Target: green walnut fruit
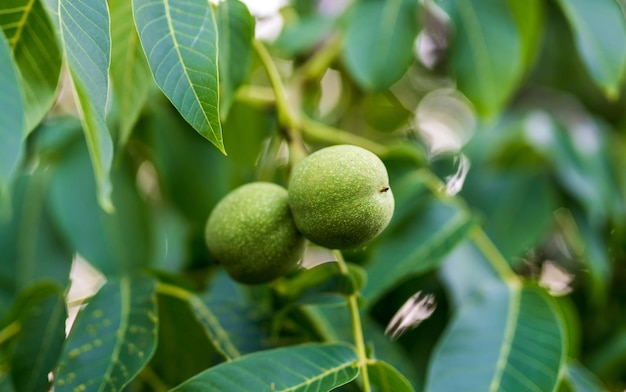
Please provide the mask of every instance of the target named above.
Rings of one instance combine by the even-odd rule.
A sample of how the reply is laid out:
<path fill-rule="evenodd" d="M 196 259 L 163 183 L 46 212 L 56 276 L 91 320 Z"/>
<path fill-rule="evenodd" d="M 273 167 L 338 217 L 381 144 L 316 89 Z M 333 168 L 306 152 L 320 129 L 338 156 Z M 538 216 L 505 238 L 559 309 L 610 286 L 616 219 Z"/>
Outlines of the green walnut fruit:
<path fill-rule="evenodd" d="M 338 145 L 319 150 L 301 161 L 295 169 L 291 177 L 288 190 L 289 202 L 297 228 L 306 238 L 319 245 L 333 249 L 344 249 L 360 246 L 375 238 L 388 224 L 394 212 L 394 199 L 389 184 L 388 173 L 382 161 L 374 154 L 360 147 L 348 145 Z"/>
<path fill-rule="evenodd" d="M 206 226 L 205 235 L 209 250 L 235 281 L 248 284 L 257 284 L 269 282 L 289 272 L 296 267 L 304 252 L 305 240 L 295 227 L 288 204 L 288 194 L 286 189 L 276 184 L 264 182 L 255 182 L 241 186 L 230 193 L 218 203 L 211 213 Z"/>

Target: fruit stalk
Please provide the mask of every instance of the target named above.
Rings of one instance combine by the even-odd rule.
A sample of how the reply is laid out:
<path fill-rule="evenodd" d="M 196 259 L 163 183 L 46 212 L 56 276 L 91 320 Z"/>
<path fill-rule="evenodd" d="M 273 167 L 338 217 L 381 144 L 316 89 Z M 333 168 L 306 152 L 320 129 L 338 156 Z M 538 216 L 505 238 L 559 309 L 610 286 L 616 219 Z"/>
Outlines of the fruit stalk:
<path fill-rule="evenodd" d="M 363 331 L 360 316 L 358 302 L 358 291 L 348 296 L 347 301 L 351 316 L 356 349 L 357 349 L 358 363 L 362 379 L 364 392 L 371 392 L 371 388 L 367 365 L 368 359 L 365 347 Z M 332 252 L 336 259 L 339 267 L 340 272 L 344 275 L 348 275 L 349 271 L 342 254 L 340 250 L 333 250 Z"/>

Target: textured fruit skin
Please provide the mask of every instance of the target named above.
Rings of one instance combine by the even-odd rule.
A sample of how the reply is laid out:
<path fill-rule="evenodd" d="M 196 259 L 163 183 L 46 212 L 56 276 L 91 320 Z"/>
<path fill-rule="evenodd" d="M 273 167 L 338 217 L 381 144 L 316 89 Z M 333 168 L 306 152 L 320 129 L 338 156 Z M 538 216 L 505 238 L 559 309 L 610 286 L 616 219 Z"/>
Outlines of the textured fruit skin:
<path fill-rule="evenodd" d="M 348 145 L 338 145 L 325 148 L 313 153 L 299 163 L 292 174 L 288 188 L 289 202 L 297 228 L 306 238 L 319 245 L 332 249 L 345 249 L 362 245 L 373 239 L 388 225 L 394 210 L 394 199 L 389 184 L 388 173 L 382 161 L 374 154 L 360 147 Z"/>
<path fill-rule="evenodd" d="M 287 273 L 296 267 L 304 252 L 305 240 L 295 227 L 288 204 L 288 195 L 286 189 L 276 184 L 264 182 L 253 182 L 237 188 L 221 200 L 213 210 L 207 222 L 205 236 L 209 250 L 235 281 L 248 284 L 257 284 L 269 282 Z"/>

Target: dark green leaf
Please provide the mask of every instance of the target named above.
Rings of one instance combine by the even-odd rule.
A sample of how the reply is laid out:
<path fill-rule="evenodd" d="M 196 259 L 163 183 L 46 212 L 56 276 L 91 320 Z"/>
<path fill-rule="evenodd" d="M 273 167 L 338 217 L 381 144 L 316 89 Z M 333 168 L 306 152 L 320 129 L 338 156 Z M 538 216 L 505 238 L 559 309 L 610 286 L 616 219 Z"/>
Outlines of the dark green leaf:
<path fill-rule="evenodd" d="M 49 386 L 48 374 L 57 366 L 65 339 L 66 304 L 63 293 L 55 284 L 47 283 L 40 283 L 22 292 L 14 305 L 14 319 L 20 324 L 20 331 L 12 351 L 11 366 L 11 373 L 14 384 L 17 390 L 26 392 L 30 391 L 37 392 L 47 390 Z"/>
<path fill-rule="evenodd" d="M 558 2 L 566 15 L 575 36 L 578 50 L 591 76 L 597 85 L 603 89 L 607 97 L 614 99 L 618 97 L 621 84 L 626 73 L 626 23 L 623 11 L 615 0 L 599 0 L 592 2 L 581 0 L 559 0 Z"/>
<path fill-rule="evenodd" d="M 158 374 L 159 379 L 169 388 L 173 387 L 204 370 L 224 360 L 223 355 L 217 352 L 204 329 L 191 311 L 187 301 L 172 296 L 159 293 L 158 298 L 158 304 L 159 320 L 157 349 L 152 359 L 148 365 L 148 370 Z"/>
<path fill-rule="evenodd" d="M 331 390 L 352 380 L 357 376 L 358 370 L 355 364 L 357 357 L 352 347 L 341 344 L 309 344 L 305 345 L 286 347 L 249 354 L 232 361 L 218 365 L 205 371 L 176 387 L 173 391 L 204 391 L 208 390 L 233 391 L 286 391 Z"/>
<path fill-rule="evenodd" d="M 396 285 L 416 274 L 424 272 L 437 266 L 444 256 L 466 237 L 475 223 L 471 215 L 463 208 L 453 202 L 431 199 L 427 203 L 421 204 L 414 208 L 411 215 L 406 217 L 381 235 L 380 240 L 373 250 L 371 262 L 366 266 L 369 279 L 363 291 L 363 295 L 370 306 L 387 291 Z"/>
<path fill-rule="evenodd" d="M 220 114 L 222 119 L 226 119 L 234 98 L 236 89 L 247 80 L 252 58 L 252 42 L 254 38 L 255 22 L 245 4 L 237 0 L 227 0 L 218 3 L 216 16 L 219 38 L 219 70 L 221 86 L 221 93 Z"/>
<path fill-rule="evenodd" d="M 457 81 L 458 87 L 472 102 L 481 116 L 492 117 L 504 107 L 519 83 L 523 67 L 523 49 L 519 33 L 508 2 L 497 0 L 452 0 L 448 11 L 453 22 L 455 30 L 451 52 L 451 65 Z"/>
<path fill-rule="evenodd" d="M 413 48 L 417 33 L 417 2 L 409 0 L 385 1 L 372 0 L 355 3 L 347 28 L 344 51 L 344 59 L 351 74 L 359 85 L 365 89 L 378 91 L 387 89 L 401 78 L 414 60 Z"/>
<path fill-rule="evenodd" d="M 382 361 L 375 361 L 374 363 L 368 364 L 368 372 L 371 382 L 374 387 L 376 392 L 413 392 L 414 390 L 408 380 L 396 369 L 387 363 Z"/>
<path fill-rule="evenodd" d="M 455 317 L 439 342 L 431 359 L 426 386 L 427 391 L 473 390 L 478 391 L 503 390 L 512 391 L 552 391 L 558 386 L 560 372 L 565 360 L 565 352 L 562 320 L 550 298 L 544 291 L 533 286 L 522 287 L 512 283 L 508 285 L 500 284 L 492 285 L 484 297 L 466 303 L 459 308 Z"/>
<path fill-rule="evenodd" d="M 133 12 L 140 40 L 156 82 L 173 104 L 198 133 L 214 144 L 219 150 L 225 153 L 219 116 L 218 34 L 213 10 L 209 2 L 201 0 L 133 0 Z"/>
<path fill-rule="evenodd" d="M 58 368 L 54 385 L 56 391 L 93 390 L 119 391 L 133 379 L 149 361 L 155 350 L 157 334 L 156 283 L 151 277 L 123 277 L 118 280 L 109 280 L 91 300 L 87 306 L 79 312 L 64 348 L 62 358 Z"/>
<path fill-rule="evenodd" d="M 13 187 L 11 217 L 8 221 L 0 220 L 0 318 L 18 293 L 25 288 L 35 282 L 46 281 L 54 282 L 60 287 L 65 288 L 68 283 L 72 257 L 72 253 L 60 239 L 52 221 L 49 208 L 45 202 L 48 173 L 37 171 L 31 175 L 18 178 Z"/>
<path fill-rule="evenodd" d="M 0 132 L 0 200 L 15 172 L 23 150 L 23 143 L 25 132 L 24 106 L 22 100 L 23 95 L 19 80 L 18 71 L 15 66 L 10 47 L 4 35 L 0 33 L 0 85 L 2 89 L 0 93 Z"/>
<path fill-rule="evenodd" d="M 112 212 L 114 208 L 111 200 L 112 186 L 109 176 L 113 157 L 113 149 L 111 137 L 105 119 L 105 110 L 108 98 L 110 54 L 111 50 L 109 16 L 106 0 L 97 0 L 87 3 L 80 0 L 59 0 L 58 18 L 65 55 L 82 114 L 81 118 L 96 181 L 98 202 L 105 211 Z"/>
<path fill-rule="evenodd" d="M 0 26 L 3 26 L 13 52 L 16 64 L 20 72 L 23 89 L 26 115 L 25 119 L 26 131 L 30 132 L 44 117 L 54 102 L 60 75 L 62 61 L 56 33 L 46 12 L 40 0 L 4 0 L 0 6 Z"/>
<path fill-rule="evenodd" d="M 508 261 L 512 263 L 522 256 L 533 246 L 539 242 L 549 231 L 553 222 L 553 212 L 558 208 L 555 189 L 551 178 L 519 170 L 509 170 L 503 173 L 492 171 L 483 166 L 469 173 L 461 194 L 471 207 L 478 209 L 483 214 L 485 231 Z"/>
<path fill-rule="evenodd" d="M 514 0 L 509 0 L 508 3 L 511 8 L 516 24 L 519 30 L 522 44 L 522 56 L 524 60 L 524 69 L 527 70 L 536 56 L 541 37 L 544 11 L 544 3 L 540 0 L 531 0 L 522 2 Z"/>
<path fill-rule="evenodd" d="M 152 234 L 147 218 L 146 206 L 139 196 L 135 187 L 135 178 L 127 165 L 122 163 L 112 173 L 112 180 L 120 188 L 115 190 L 112 196 L 116 206 L 116 212 L 110 215 L 98 208 L 95 185 L 93 175 L 89 169 L 89 158 L 84 144 L 78 143 L 67 150 L 62 159 L 54 169 L 50 183 L 50 204 L 52 213 L 64 237 L 71 247 L 106 275 L 114 275 L 134 270 L 151 262 Z"/>
<path fill-rule="evenodd" d="M 147 99 L 154 82 L 147 62 L 138 38 L 132 14 L 132 3 L 128 0 L 108 0 L 111 16 L 111 43 L 112 47 L 111 78 L 112 85 L 119 109 L 119 128 L 118 141 L 121 146 L 125 145 Z"/>

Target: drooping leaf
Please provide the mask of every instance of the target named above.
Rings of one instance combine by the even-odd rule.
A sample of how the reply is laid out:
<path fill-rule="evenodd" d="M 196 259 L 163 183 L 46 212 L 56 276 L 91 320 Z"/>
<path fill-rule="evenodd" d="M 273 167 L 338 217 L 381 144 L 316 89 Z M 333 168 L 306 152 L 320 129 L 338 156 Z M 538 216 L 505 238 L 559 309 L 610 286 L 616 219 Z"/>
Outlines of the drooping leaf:
<path fill-rule="evenodd" d="M 565 345 L 561 318 L 546 292 L 534 286 L 522 286 L 518 284 L 502 284 L 491 286 L 486 295 L 467 302 L 458 309 L 455 317 L 438 343 L 430 363 L 426 385 L 426 390 L 430 392 L 458 390 L 494 391 L 498 390 L 519 391 L 552 391 L 558 386 L 561 369 L 565 362 Z"/>
<path fill-rule="evenodd" d="M 236 89 L 245 82 L 248 77 L 252 58 L 252 41 L 254 37 L 254 20 L 245 4 L 238 0 L 226 0 L 218 4 L 216 16 L 219 37 L 219 71 L 221 86 L 220 114 L 222 119 L 226 118 L 232 104 Z"/>
<path fill-rule="evenodd" d="M 375 0 L 356 2 L 347 27 L 344 51 L 344 59 L 351 74 L 360 86 L 369 90 L 378 91 L 387 89 L 402 77 L 414 59 L 413 48 L 418 31 L 417 22 L 417 3 L 410 0 L 382 1 Z"/>
<path fill-rule="evenodd" d="M 0 220 L 0 278 L 0 319 L 13 299 L 22 290 L 36 282 L 46 281 L 56 283 L 60 288 L 65 288 L 69 281 L 69 275 L 72 258 L 72 253 L 59 237 L 50 214 L 50 210 L 45 201 L 48 181 L 48 173 L 39 170 L 28 176 L 18 177 L 13 187 L 11 198 L 12 203 L 10 220 Z"/>
<path fill-rule="evenodd" d="M 378 360 L 368 365 L 368 374 L 371 382 L 374 387 L 376 392 L 414 392 L 414 390 L 410 383 L 397 369 L 385 362 Z"/>
<path fill-rule="evenodd" d="M 20 324 L 20 331 L 16 339 L 11 356 L 11 372 L 13 383 L 18 391 L 33 392 L 48 390 L 50 382 L 47 376 L 56 366 L 60 357 L 65 337 L 65 324 L 67 313 L 63 292 L 54 284 L 46 282 L 37 284 L 22 292 L 14 305 L 15 319 Z"/>
<path fill-rule="evenodd" d="M 43 118 L 54 102 L 60 75 L 62 61 L 56 33 L 48 16 L 40 0 L 5 0 L 0 6 L 0 25 L 5 29 L 5 33 L 11 46 L 17 67 L 19 69 L 24 96 L 25 114 L 25 129 L 28 134 Z"/>
<path fill-rule="evenodd" d="M 95 0 L 88 3 L 78 0 L 58 0 L 58 20 L 65 55 L 78 102 L 82 114 L 81 119 L 90 156 L 97 187 L 98 202 L 105 211 L 112 212 L 114 208 L 111 200 L 112 186 L 109 176 L 113 157 L 113 149 L 111 137 L 105 119 L 105 112 L 108 97 L 110 54 L 111 48 L 109 18 L 109 13 L 106 0 Z"/>
<path fill-rule="evenodd" d="M 357 357 L 353 348 L 343 344 L 307 344 L 305 345 L 286 347 L 249 354 L 232 361 L 218 365 L 205 371 L 176 387 L 172 391 L 204 391 L 208 390 L 249 391 L 289 391 L 330 390 L 345 384 L 355 378 L 359 372 L 355 364 Z"/>
<path fill-rule="evenodd" d="M 140 276 L 136 277 L 125 276 L 115 280 L 109 280 L 79 313 L 65 345 L 54 383 L 55 391 L 94 390 L 122 390 L 143 368 L 147 364 L 154 352 L 156 344 L 158 319 L 156 305 L 156 283 L 152 278 Z"/>
<path fill-rule="evenodd" d="M 19 75 L 14 62 L 10 47 L 4 35 L 0 33 L 0 86 L 2 86 L 0 93 L 0 134 L 0 196 L 1 196 L 15 172 L 23 150 L 23 142 L 25 134 L 24 111 Z"/>
<path fill-rule="evenodd" d="M 209 2 L 201 0 L 133 0 L 133 12 L 140 40 L 156 82 L 173 104 L 198 133 L 214 144 L 219 150 L 225 153 L 219 116 L 218 36 L 214 13 Z"/>
<path fill-rule="evenodd" d="M 626 21 L 622 10 L 616 0 L 599 0 L 592 3 L 584 0 L 557 1 L 568 19 L 576 40 L 578 50 L 592 78 L 599 87 L 603 89 L 607 97 L 614 99 L 618 97 L 620 87 L 626 73 Z"/>
<path fill-rule="evenodd" d="M 111 80 L 113 89 L 119 109 L 119 121 L 118 142 L 120 146 L 125 145 L 147 99 L 153 83 L 153 79 L 137 34 L 132 13 L 132 2 L 127 0 L 108 0 L 111 16 L 111 43 L 112 47 Z"/>
<path fill-rule="evenodd" d="M 370 306 L 387 291 L 396 285 L 416 274 L 424 272 L 435 267 L 442 259 L 448 253 L 468 235 L 475 222 L 471 214 L 462 207 L 452 202 L 443 202 L 432 199 L 427 202 L 417 206 L 400 222 L 392 222 L 393 226 L 382 234 L 379 242 L 373 250 L 371 261 L 366 267 L 368 275 L 368 282 L 362 293 Z"/>
<path fill-rule="evenodd" d="M 49 201 L 52 214 L 65 240 L 73 250 L 79 253 L 96 268 L 105 275 L 116 275 L 134 271 L 150 262 L 152 249 L 152 230 L 149 224 L 146 205 L 137 192 L 134 174 L 127 162 L 122 161 L 111 174 L 113 183 L 117 186 L 112 195 L 117 210 L 111 215 L 99 209 L 96 197 L 96 185 L 89 167 L 89 156 L 84 144 L 81 140 L 65 151 L 54 167 L 50 183 Z"/>
<path fill-rule="evenodd" d="M 486 117 L 492 117 L 503 108 L 519 83 L 523 67 L 522 46 L 517 26 L 508 2 L 496 0 L 451 0 L 447 9 L 454 25 L 454 33 L 451 51 L 451 65 L 459 89 L 471 100 L 479 114 Z"/>

